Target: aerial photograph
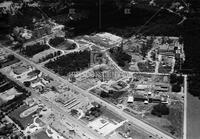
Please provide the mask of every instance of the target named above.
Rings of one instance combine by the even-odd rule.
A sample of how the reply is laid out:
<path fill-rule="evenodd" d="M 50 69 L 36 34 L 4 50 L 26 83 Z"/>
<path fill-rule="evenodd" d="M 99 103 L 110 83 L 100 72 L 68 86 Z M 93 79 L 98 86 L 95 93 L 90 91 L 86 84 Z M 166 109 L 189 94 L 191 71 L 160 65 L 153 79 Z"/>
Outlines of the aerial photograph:
<path fill-rule="evenodd" d="M 0 0 L 0 139 L 200 139 L 200 0 Z"/>

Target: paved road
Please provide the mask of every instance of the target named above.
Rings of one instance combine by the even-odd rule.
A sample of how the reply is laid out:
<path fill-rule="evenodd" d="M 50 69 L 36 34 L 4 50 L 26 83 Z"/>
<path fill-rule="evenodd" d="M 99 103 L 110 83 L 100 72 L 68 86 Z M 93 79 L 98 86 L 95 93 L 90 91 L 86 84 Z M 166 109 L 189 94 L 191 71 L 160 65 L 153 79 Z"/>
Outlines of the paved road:
<path fill-rule="evenodd" d="M 116 66 L 118 70 L 119 68 L 120 71 L 131 75 L 136 74 L 141 74 L 154 75 L 171 75 L 167 73 L 163 73 L 149 72 L 135 72 L 125 71 L 120 67 L 115 63 L 117 62 L 113 62 L 115 61 L 110 57 L 108 53 L 106 51 L 106 55 L 110 61 L 114 64 L 115 68 Z"/>
<path fill-rule="evenodd" d="M 157 137 L 161 139 L 174 139 L 175 137 L 170 136 L 170 135 L 165 132 L 165 133 L 162 131 L 154 127 L 153 127 L 146 123 L 126 113 L 114 106 L 109 103 L 108 103 L 93 95 L 86 91 L 85 91 L 70 83 L 66 80 L 59 76 L 36 64 L 20 55 L 13 51 L 9 49 L 4 47 L 7 51 L 13 54 L 18 58 L 24 61 L 25 61 L 31 65 L 35 67 L 44 73 L 49 75 L 51 77 L 55 79 L 58 79 L 63 82 L 73 90 L 84 94 L 86 95 L 93 100 L 99 102 L 104 106 L 105 106 L 112 111 L 119 114 L 125 118 L 126 119 L 130 121 L 135 125 L 139 127 L 147 132 L 148 132 L 152 135 Z M 72 119 L 72 123 L 74 122 Z"/>
<path fill-rule="evenodd" d="M 74 128 L 76 132 L 83 133 L 90 137 L 90 138 L 95 139 L 99 138 L 100 139 L 104 139 L 104 137 L 102 137 L 94 131 L 90 129 L 84 124 L 79 121 L 73 117 L 69 115 L 70 114 L 66 112 L 62 110 L 62 109 L 51 102 L 42 98 L 40 97 L 41 96 L 37 97 L 37 99 L 42 101 L 42 103 L 56 111 L 62 115 L 66 116 L 64 117 L 68 123 L 72 123 L 72 126 L 73 124 L 75 128 Z M 36 99 L 36 96 L 35 97 Z"/>
<path fill-rule="evenodd" d="M 16 81 L 15 82 L 24 88 L 28 91 L 31 92 L 32 96 L 33 97 L 39 101 L 44 104 L 48 107 L 52 109 L 58 113 L 60 113 L 60 114 L 65 116 L 64 118 L 66 119 L 68 123 L 72 123 L 72 125 L 74 125 L 75 129 L 74 127 L 75 131 L 76 131 L 80 133 L 80 132 L 85 134 L 86 135 L 91 139 L 103 139 L 105 138 L 99 135 L 99 134 L 92 130 L 84 124 L 83 123 L 79 121 L 75 118 L 68 114 L 70 113 L 66 112 L 56 105 L 52 103 L 52 102 L 45 99 L 46 98 L 41 96 L 31 89 L 26 87 L 20 82 L 11 77 L 12 76 L 7 75 L 3 72 L 1 73 L 5 74 L 10 80 Z"/>

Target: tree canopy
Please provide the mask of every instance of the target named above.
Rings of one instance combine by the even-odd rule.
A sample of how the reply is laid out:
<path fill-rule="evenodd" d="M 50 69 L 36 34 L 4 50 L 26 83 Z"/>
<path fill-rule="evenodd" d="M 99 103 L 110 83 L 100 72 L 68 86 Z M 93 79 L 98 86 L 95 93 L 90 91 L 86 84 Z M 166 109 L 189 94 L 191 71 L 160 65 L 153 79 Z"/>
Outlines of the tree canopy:
<path fill-rule="evenodd" d="M 126 53 L 124 52 L 122 47 L 118 47 L 116 48 L 110 49 L 111 57 L 115 58 L 114 59 L 120 67 L 124 67 L 127 61 L 128 63 L 131 62 L 132 57 Z"/>
<path fill-rule="evenodd" d="M 85 51 L 76 52 L 65 55 L 58 57 L 54 60 L 50 60 L 49 62 L 45 64 L 45 68 L 46 67 L 53 70 L 54 72 L 58 73 L 62 76 L 67 76 L 69 73 L 83 70 L 84 69 L 89 67 L 90 65 L 90 51 L 85 50 Z"/>
<path fill-rule="evenodd" d="M 42 45 L 38 43 L 35 43 L 37 44 L 27 46 L 23 48 L 21 52 L 23 52 L 21 53 L 29 57 L 32 57 L 36 54 L 41 52 L 50 48 L 47 44 L 46 46 L 46 44 Z"/>
<path fill-rule="evenodd" d="M 157 115 L 155 116 L 161 117 L 163 115 L 168 115 L 169 113 L 169 109 L 166 104 L 159 103 L 159 104 L 154 106 L 152 111 L 151 112 L 152 115 Z"/>

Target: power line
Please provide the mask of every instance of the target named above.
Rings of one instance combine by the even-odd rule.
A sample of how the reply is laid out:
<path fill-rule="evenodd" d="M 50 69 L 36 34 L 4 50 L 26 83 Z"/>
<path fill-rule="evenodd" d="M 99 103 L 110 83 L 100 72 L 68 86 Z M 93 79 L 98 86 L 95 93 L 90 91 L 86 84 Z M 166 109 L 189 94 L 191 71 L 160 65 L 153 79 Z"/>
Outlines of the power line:
<path fill-rule="evenodd" d="M 157 12 L 144 23 L 136 32 L 136 34 L 140 32 L 142 28 L 150 22 L 162 9 L 161 7 Z"/>
<path fill-rule="evenodd" d="M 182 1 L 189 11 L 189 7 L 187 3 L 183 0 Z"/>
<path fill-rule="evenodd" d="M 49 17 L 40 7 L 36 7 L 40 10 L 41 14 L 42 12 L 44 17 L 46 16 L 46 18 L 50 18 Z"/>
<path fill-rule="evenodd" d="M 150 17 L 137 31 L 136 32 L 137 35 L 142 29 L 143 27 L 144 29 L 145 25 L 147 25 L 159 12 L 164 9 L 164 7 L 168 4 L 166 3 L 162 6 L 161 6 L 159 10 L 155 12 L 155 14 Z"/>

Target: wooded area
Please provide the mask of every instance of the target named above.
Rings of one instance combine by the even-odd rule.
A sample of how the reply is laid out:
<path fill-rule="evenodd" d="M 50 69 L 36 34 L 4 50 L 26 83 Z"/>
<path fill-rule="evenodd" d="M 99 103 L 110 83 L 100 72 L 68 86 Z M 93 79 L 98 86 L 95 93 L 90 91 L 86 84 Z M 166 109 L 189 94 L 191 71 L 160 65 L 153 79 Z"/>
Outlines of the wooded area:
<path fill-rule="evenodd" d="M 60 74 L 62 76 L 67 76 L 69 73 L 83 70 L 84 69 L 89 67 L 90 65 L 90 52 L 86 50 L 85 50 L 81 52 L 76 52 L 65 55 L 58 57 L 54 60 L 50 60 L 49 62 L 45 64 L 45 68 L 46 67 L 53 70 L 56 73 Z"/>

